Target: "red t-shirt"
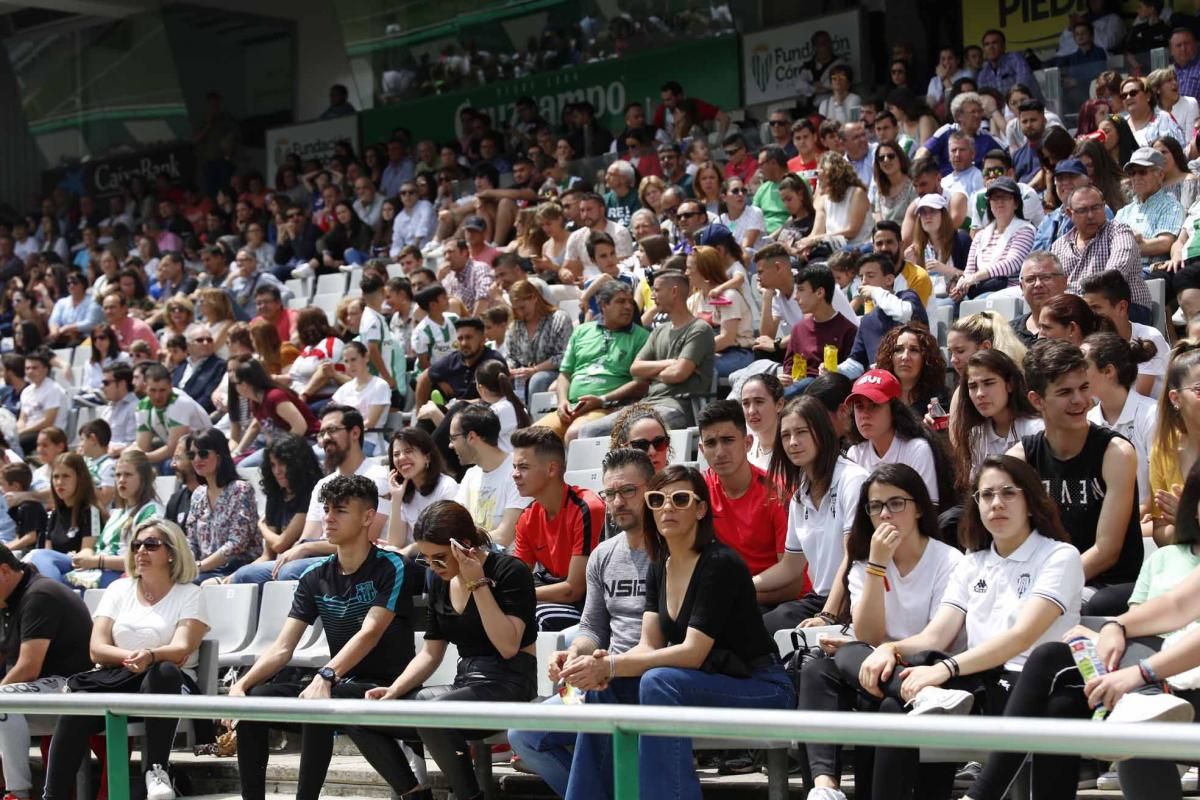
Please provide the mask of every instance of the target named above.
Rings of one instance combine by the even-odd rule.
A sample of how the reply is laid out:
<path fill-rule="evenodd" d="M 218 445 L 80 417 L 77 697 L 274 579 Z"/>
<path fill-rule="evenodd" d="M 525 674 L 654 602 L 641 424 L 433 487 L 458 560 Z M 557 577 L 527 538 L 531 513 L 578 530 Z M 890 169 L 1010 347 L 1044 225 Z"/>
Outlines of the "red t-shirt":
<path fill-rule="evenodd" d="M 704 475 L 709 490 L 716 533 L 719 539 L 738 553 L 746 563 L 752 575 L 757 575 L 778 562 L 780 553 L 784 553 L 788 515 L 786 502 L 764 471 L 753 465 L 749 465 L 754 478 L 749 489 L 738 499 L 727 498 L 719 479 L 711 469 L 706 469 Z"/>
<path fill-rule="evenodd" d="M 737 178 L 741 179 L 744 183 L 748 184 L 758 168 L 758 163 L 753 157 L 748 154 L 743 157 L 740 164 L 736 165 L 731 161 L 727 162 L 723 171 L 725 179 Z"/>
<path fill-rule="evenodd" d="M 251 403 L 251 412 L 264 431 L 290 432 L 290 423 L 278 415 L 277 407 L 285 402 L 291 402 L 301 414 L 307 425 L 307 430 L 300 435 L 305 436 L 313 436 L 319 428 L 319 422 L 307 404 L 296 395 L 288 390 L 277 388 L 271 388 L 266 391 L 261 403 Z"/>
<path fill-rule="evenodd" d="M 290 339 L 291 331 L 297 315 L 297 311 L 286 308 L 282 308 L 279 315 L 273 324 L 280 338 L 281 343 L 287 343 Z M 252 322 L 262 319 L 259 315 L 252 319 Z"/>
<path fill-rule="evenodd" d="M 720 112 L 719 108 L 705 101 L 695 98 L 684 98 L 680 103 L 689 109 L 693 123 L 701 123 L 714 120 Z M 653 120 L 653 127 L 662 129 L 666 127 L 666 108 L 662 103 L 656 108 Z"/>
<path fill-rule="evenodd" d="M 536 501 L 525 509 L 516 524 L 513 555 L 534 569 L 535 581 L 540 584 L 556 583 L 566 579 L 571 559 L 577 556 L 587 556 L 602 539 L 605 517 L 605 506 L 600 497 L 591 490 L 564 484 L 562 504 L 558 513 L 553 519 L 548 519 L 544 507 Z"/>
<path fill-rule="evenodd" d="M 797 156 L 789 160 L 787 166 L 789 172 L 795 173 L 809 182 L 811 188 L 815 193 L 819 174 L 818 165 L 818 159 L 815 158 L 810 161 L 805 161 L 801 155 Z"/>

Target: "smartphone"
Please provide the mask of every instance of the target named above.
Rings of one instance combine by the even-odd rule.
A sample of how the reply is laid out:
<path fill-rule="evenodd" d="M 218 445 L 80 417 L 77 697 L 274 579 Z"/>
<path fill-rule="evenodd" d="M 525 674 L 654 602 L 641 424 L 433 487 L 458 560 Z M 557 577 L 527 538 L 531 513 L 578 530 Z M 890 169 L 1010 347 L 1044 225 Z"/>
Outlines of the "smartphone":
<path fill-rule="evenodd" d="M 450 541 L 453 546 L 462 551 L 466 552 L 471 549 L 466 547 L 461 543 L 457 539 L 451 538 Z"/>

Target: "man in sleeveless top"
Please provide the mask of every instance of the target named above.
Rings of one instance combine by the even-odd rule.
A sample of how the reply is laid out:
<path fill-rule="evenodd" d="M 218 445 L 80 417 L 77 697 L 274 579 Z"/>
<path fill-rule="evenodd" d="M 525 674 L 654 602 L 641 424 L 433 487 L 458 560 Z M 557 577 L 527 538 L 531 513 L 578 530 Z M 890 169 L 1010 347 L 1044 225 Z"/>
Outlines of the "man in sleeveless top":
<path fill-rule="evenodd" d="M 1138 513 L 1136 453 L 1131 443 L 1115 432 L 1090 423 L 1086 415 L 1092 405 L 1084 356 L 1078 347 L 1063 340 L 1040 340 L 1027 352 L 1024 365 L 1031 403 L 1043 414 L 1045 430 L 1024 438 L 1007 453 L 1036 467 L 1076 547 L 1081 551 L 1087 585 L 1084 592 L 1084 615 L 1112 615 L 1124 613 L 1144 557 Z"/>

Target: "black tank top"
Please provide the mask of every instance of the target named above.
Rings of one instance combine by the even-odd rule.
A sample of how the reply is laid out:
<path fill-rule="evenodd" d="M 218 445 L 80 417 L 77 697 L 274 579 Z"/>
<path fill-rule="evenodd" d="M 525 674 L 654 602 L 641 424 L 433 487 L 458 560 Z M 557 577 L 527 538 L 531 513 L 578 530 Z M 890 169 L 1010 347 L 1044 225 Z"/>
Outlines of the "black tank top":
<path fill-rule="evenodd" d="M 1022 438 L 1025 460 L 1039 472 L 1049 496 L 1057 504 L 1063 525 L 1075 546 L 1082 553 L 1095 545 L 1097 525 L 1106 493 L 1106 484 L 1102 475 L 1102 466 L 1106 449 L 1113 438 L 1125 438 L 1114 431 L 1091 424 L 1083 449 L 1071 459 L 1063 460 L 1053 455 L 1043 431 Z M 1143 559 L 1143 544 L 1139 522 L 1137 490 L 1134 486 L 1134 500 L 1118 560 L 1110 569 L 1088 581 L 1089 585 L 1104 586 L 1136 581 Z"/>

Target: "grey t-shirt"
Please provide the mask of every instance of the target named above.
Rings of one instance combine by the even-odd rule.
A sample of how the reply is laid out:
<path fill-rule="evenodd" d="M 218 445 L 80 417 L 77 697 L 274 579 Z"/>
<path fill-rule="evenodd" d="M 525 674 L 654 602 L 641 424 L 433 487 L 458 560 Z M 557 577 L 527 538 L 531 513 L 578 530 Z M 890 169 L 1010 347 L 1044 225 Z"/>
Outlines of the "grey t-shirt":
<path fill-rule="evenodd" d="M 646 401 L 652 401 L 675 398 L 682 395 L 707 394 L 711 391 L 714 371 L 714 334 L 711 326 L 702 319 L 694 318 L 690 323 L 678 328 L 668 323 L 655 328 L 637 358 L 643 360 L 661 360 L 685 358 L 693 362 L 697 367 L 688 379 L 680 383 L 670 384 L 657 380 L 652 382 L 646 396 Z"/>
<path fill-rule="evenodd" d="M 634 647 L 640 640 L 643 614 L 645 610 L 646 578 L 649 566 L 649 556 L 644 549 L 630 549 L 625 533 L 621 533 L 597 545 L 588 561 L 586 572 L 587 594 L 578 633 L 615 653 L 622 653 Z"/>

